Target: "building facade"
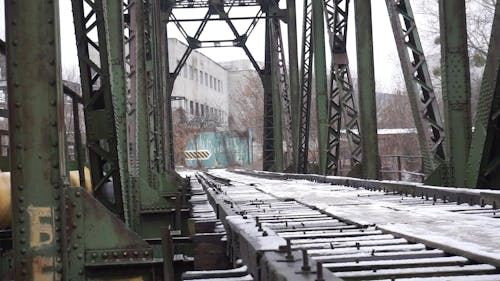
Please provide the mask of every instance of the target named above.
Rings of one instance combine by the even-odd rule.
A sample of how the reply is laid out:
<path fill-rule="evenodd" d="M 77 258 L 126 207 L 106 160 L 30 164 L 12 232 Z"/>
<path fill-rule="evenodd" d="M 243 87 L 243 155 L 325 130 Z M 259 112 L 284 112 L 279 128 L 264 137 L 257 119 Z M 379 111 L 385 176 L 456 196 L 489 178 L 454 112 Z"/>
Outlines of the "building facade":
<path fill-rule="evenodd" d="M 180 107 L 184 110 L 189 120 L 193 122 L 199 122 L 199 126 L 203 127 L 202 123 L 207 122 L 215 123 L 217 127 L 223 128 L 227 128 L 228 122 L 229 103 L 228 78 L 228 71 L 219 64 L 198 51 L 194 50 L 191 54 L 176 80 L 174 84 L 172 107 L 174 111 Z M 177 39 L 171 38 L 168 41 L 169 61 L 170 72 L 173 72 L 179 63 L 188 46 Z"/>

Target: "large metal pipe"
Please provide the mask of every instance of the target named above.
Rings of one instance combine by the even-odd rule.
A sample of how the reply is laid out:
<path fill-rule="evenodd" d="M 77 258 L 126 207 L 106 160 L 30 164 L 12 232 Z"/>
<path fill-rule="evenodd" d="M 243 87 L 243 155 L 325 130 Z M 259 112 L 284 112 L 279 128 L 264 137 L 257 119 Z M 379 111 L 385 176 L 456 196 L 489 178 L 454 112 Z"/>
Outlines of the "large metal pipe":
<path fill-rule="evenodd" d="M 11 224 L 11 220 L 12 216 L 11 211 L 11 200 L 10 177 L 10 172 L 2 172 L 0 175 L 0 229 L 10 228 Z"/>
<path fill-rule="evenodd" d="M 10 172 L 1 172 L 0 175 L 0 229 L 6 229 L 11 227 L 12 218 L 11 199 L 11 189 Z M 70 171 L 70 186 L 79 186 L 80 184 L 79 175 L 78 171 Z M 84 170 L 85 178 L 85 189 L 90 193 L 92 190 L 90 175 L 90 171 L 86 166 Z"/>

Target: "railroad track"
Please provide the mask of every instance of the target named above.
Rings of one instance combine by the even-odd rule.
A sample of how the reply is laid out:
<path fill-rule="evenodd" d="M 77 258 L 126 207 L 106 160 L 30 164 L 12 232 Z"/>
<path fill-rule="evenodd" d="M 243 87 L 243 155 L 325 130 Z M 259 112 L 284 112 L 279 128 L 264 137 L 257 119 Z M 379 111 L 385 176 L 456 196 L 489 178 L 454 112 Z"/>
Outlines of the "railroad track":
<path fill-rule="evenodd" d="M 446 247 L 436 247 L 436 243 L 419 242 L 414 238 L 383 229 L 375 224 L 358 223 L 341 218 L 311 205 L 305 204 L 289 197 L 279 197 L 267 192 L 256 183 L 233 181 L 229 178 L 208 174 L 198 174 L 197 179 L 206 191 L 212 204 L 226 227 L 230 242 L 232 259 L 243 259 L 256 280 L 309 280 L 400 280 L 417 281 L 500 280 L 500 272 L 491 258 L 478 255 L 462 254 Z M 393 191 L 378 191 L 374 190 L 358 191 L 359 196 L 407 206 L 420 206 L 431 211 L 434 207 L 461 214 L 475 214 L 497 219 L 496 208 L 489 206 L 463 206 L 449 200 L 426 196 L 415 197 Z M 276 185 L 282 184 L 277 180 Z"/>

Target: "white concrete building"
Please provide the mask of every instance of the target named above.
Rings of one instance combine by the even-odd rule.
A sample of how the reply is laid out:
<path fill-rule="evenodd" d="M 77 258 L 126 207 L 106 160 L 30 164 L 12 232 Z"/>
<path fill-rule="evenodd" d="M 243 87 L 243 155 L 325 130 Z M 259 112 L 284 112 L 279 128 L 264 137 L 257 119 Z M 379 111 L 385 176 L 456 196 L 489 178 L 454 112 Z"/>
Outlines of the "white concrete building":
<path fill-rule="evenodd" d="M 228 71 L 219 64 L 198 51 L 194 50 L 189 57 L 176 80 L 174 86 L 172 96 L 185 98 L 180 100 L 172 100 L 172 106 L 173 110 L 180 108 L 184 109 L 190 119 L 201 120 L 216 120 L 220 127 L 227 128 L 229 107 Z M 171 73 L 175 70 L 187 47 L 185 44 L 177 39 L 171 38 L 168 40 L 170 69 Z"/>

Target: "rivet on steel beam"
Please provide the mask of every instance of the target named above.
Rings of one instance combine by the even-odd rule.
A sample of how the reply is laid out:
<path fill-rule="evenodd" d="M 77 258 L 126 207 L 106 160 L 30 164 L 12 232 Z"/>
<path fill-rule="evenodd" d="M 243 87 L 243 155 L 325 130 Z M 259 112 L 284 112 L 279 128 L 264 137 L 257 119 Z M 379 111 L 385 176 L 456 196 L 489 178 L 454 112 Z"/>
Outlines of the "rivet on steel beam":
<path fill-rule="evenodd" d="M 308 253 L 307 255 L 307 250 L 304 250 L 303 248 L 302 253 L 303 263 L 302 268 L 301 266 L 302 271 L 307 271 L 307 272 L 311 270 L 311 268 L 309 264 Z"/>
<path fill-rule="evenodd" d="M 18 231 L 21 233 L 25 233 L 25 229 L 23 228 L 22 228 Z"/>
<path fill-rule="evenodd" d="M 78 259 L 82 259 L 83 257 L 83 255 L 81 253 L 77 255 Z"/>
<path fill-rule="evenodd" d="M 74 244 L 73 245 L 73 249 L 78 249 L 79 245 L 76 243 Z"/>
<path fill-rule="evenodd" d="M 17 168 L 20 169 L 24 168 L 23 167 L 23 165 L 21 164 L 17 164 Z"/>
<path fill-rule="evenodd" d="M 15 102 L 15 107 L 17 108 L 21 107 L 21 103 L 18 101 L 19 102 Z"/>
<path fill-rule="evenodd" d="M 21 251 L 22 254 L 25 254 L 27 252 L 26 248 L 22 248 Z"/>
<path fill-rule="evenodd" d="M 20 203 L 24 202 L 25 199 L 22 195 L 20 198 L 19 196 L 19 200 L 18 198 L 19 202 L 22 202 Z"/>
<path fill-rule="evenodd" d="M 317 262 L 316 264 L 317 270 L 316 269 L 317 273 L 317 277 L 315 281 L 324 281 L 323 272 L 323 267 L 321 262 Z"/>
<path fill-rule="evenodd" d="M 105 251 L 103 254 L 102 252 L 102 257 L 105 258 L 109 257 L 108 256 L 108 255 Z"/>
<path fill-rule="evenodd" d="M 144 255 L 147 256 L 149 255 L 149 251 L 144 251 Z"/>
<path fill-rule="evenodd" d="M 27 243 L 26 242 L 26 239 L 22 238 L 24 239 L 20 239 L 20 243 L 23 244 Z"/>
<path fill-rule="evenodd" d="M 79 191 L 78 190 L 75 194 L 76 197 L 80 197 L 81 196 L 81 192 Z"/>

